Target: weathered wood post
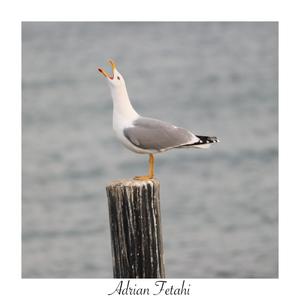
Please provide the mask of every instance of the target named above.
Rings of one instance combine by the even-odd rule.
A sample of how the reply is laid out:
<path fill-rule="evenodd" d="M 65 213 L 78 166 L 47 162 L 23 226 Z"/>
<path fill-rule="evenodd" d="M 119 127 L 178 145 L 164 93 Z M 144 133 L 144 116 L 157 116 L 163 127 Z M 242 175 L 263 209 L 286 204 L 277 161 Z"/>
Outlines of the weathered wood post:
<path fill-rule="evenodd" d="M 120 180 L 111 182 L 106 188 L 108 200 L 111 237 L 113 267 L 113 272 L 114 278 L 164 278 L 165 274 L 163 256 L 163 251 L 161 227 L 159 181 L 154 179 L 145 181 L 133 180 Z"/>

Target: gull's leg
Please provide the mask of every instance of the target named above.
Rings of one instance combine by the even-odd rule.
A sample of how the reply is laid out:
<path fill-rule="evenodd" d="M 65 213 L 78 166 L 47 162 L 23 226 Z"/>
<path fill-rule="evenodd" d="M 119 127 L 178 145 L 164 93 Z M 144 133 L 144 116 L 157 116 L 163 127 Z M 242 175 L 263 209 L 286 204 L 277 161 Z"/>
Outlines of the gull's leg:
<path fill-rule="evenodd" d="M 149 177 L 150 179 L 154 178 L 154 160 L 155 162 L 154 157 L 154 156 L 155 155 L 151 154 L 149 156 Z"/>
<path fill-rule="evenodd" d="M 149 156 L 149 175 L 145 176 L 135 176 L 134 179 L 137 180 L 146 180 L 153 179 L 154 177 L 154 156 L 155 155 L 151 154 Z"/>

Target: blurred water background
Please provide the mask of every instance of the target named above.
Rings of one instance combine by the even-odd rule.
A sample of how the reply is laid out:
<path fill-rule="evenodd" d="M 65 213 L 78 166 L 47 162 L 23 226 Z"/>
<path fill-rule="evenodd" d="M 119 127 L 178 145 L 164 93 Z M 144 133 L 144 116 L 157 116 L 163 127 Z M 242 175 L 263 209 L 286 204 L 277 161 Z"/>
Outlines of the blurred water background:
<path fill-rule="evenodd" d="M 207 150 L 174 150 L 156 157 L 156 175 L 161 183 L 161 204 L 167 277 L 213 278 L 278 277 L 278 101 L 277 96 L 278 48 L 277 23 L 65 23 L 22 23 L 22 106 L 23 138 L 22 265 L 22 276 L 26 278 L 71 278 L 112 277 L 112 269 L 108 214 L 105 185 L 113 179 L 127 178 L 145 173 L 147 169 L 147 157 L 129 152 L 116 139 L 112 130 L 112 101 L 105 80 L 97 70 L 100 65 L 108 69 L 107 58 L 114 58 L 126 81 L 130 98 L 137 111 L 143 115 L 165 120 L 199 133 L 219 136 L 221 142 Z"/>

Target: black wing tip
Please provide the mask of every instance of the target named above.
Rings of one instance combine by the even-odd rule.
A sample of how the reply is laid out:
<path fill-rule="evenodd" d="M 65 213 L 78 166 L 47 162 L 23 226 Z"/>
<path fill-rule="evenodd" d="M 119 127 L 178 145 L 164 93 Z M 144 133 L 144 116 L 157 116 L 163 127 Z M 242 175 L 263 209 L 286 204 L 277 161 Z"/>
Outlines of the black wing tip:
<path fill-rule="evenodd" d="M 206 136 L 202 136 L 196 135 L 199 139 L 199 144 L 204 144 L 217 143 L 221 141 L 216 137 Z"/>

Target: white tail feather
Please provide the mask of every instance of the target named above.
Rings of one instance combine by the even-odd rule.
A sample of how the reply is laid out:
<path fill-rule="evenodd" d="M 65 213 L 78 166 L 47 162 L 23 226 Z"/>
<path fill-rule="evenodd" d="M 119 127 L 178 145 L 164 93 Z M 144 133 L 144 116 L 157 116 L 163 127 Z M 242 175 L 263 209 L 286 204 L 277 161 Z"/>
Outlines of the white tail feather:
<path fill-rule="evenodd" d="M 209 148 L 211 144 L 199 144 L 201 145 L 197 145 L 191 146 L 194 148 L 201 148 L 205 149 Z"/>
<path fill-rule="evenodd" d="M 181 148 L 198 148 L 205 149 L 209 148 L 211 144 L 199 144 L 201 145 L 197 144 L 199 145 L 189 145 L 179 147 Z"/>

